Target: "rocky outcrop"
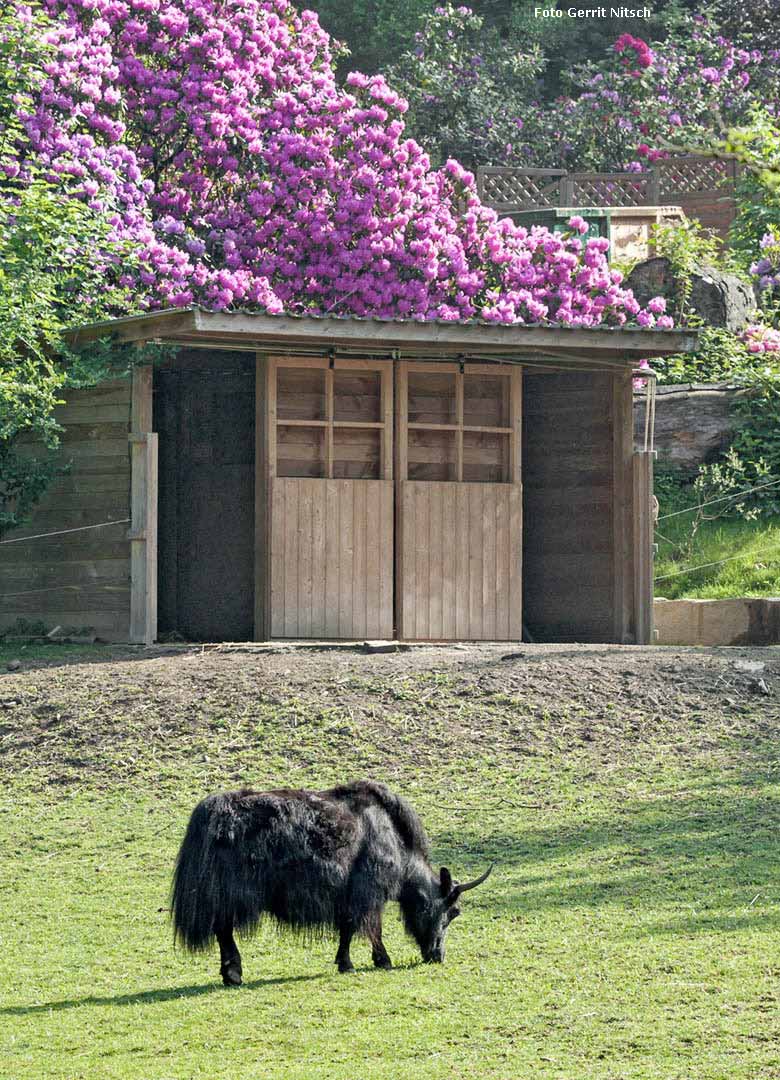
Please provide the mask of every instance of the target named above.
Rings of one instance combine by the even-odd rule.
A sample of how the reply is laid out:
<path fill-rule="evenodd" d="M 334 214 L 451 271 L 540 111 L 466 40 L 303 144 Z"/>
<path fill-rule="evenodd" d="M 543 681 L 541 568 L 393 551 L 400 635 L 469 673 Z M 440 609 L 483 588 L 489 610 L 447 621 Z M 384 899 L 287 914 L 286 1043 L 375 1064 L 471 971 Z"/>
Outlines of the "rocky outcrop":
<path fill-rule="evenodd" d="M 741 330 L 751 320 L 756 310 L 756 300 L 752 287 L 736 275 L 711 268 L 703 268 L 692 276 L 692 284 L 688 307 L 710 326 L 721 327 L 734 332 Z M 670 310 L 674 309 L 678 292 L 674 274 L 669 259 L 656 257 L 638 264 L 627 277 L 626 284 L 643 307 L 653 296 L 662 295 L 668 300 Z"/>
<path fill-rule="evenodd" d="M 656 404 L 655 447 L 658 451 L 659 462 L 694 472 L 701 464 L 714 460 L 731 442 L 737 426 L 737 420 L 732 411 L 734 403 L 744 391 L 724 385 L 686 384 L 658 387 Z M 635 394 L 634 415 L 636 444 L 642 446 L 644 438 L 644 390 Z"/>

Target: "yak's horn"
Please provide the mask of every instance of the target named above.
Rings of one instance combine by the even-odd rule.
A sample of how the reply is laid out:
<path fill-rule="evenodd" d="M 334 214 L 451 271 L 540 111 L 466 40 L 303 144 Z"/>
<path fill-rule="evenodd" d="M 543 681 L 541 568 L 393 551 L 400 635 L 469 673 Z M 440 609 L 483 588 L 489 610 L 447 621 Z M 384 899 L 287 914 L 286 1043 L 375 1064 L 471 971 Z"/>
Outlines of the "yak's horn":
<path fill-rule="evenodd" d="M 494 864 L 491 864 L 487 870 L 482 875 L 471 881 L 457 884 L 452 890 L 448 898 L 449 902 L 454 902 L 462 893 L 475 888 L 485 882 L 494 868 Z"/>

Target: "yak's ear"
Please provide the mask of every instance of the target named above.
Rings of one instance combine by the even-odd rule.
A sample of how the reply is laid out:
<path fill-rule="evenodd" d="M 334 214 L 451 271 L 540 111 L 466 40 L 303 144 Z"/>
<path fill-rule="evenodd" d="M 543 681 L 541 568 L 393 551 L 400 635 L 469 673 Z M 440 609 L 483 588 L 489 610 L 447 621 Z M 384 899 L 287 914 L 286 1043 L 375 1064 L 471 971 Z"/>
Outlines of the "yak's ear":
<path fill-rule="evenodd" d="M 440 887 L 442 896 L 447 897 L 450 893 L 453 887 L 453 880 L 450 871 L 446 867 L 442 867 L 440 871 Z"/>

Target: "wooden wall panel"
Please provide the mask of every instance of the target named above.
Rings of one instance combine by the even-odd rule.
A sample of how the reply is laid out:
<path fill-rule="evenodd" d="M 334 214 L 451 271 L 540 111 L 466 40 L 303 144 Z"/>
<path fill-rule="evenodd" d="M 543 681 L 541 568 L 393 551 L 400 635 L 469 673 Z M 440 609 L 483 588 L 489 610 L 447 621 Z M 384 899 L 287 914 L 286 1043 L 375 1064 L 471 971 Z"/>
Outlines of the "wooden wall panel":
<path fill-rule="evenodd" d="M 521 636 L 521 492 L 518 486 L 507 484 L 451 483 L 404 481 L 400 484 L 399 636 L 409 640 L 519 640 Z"/>
<path fill-rule="evenodd" d="M 524 378 L 523 426 L 524 620 L 534 640 L 600 642 L 622 640 L 620 601 L 623 590 L 616 587 L 615 562 L 616 543 L 622 535 L 622 520 L 615 515 L 615 480 L 623 447 L 623 438 L 614 434 L 622 411 L 616 407 L 615 378 L 611 373 L 534 373 L 526 370 Z"/>
<path fill-rule="evenodd" d="M 130 465 L 128 441 L 131 401 L 131 380 L 123 379 L 103 383 L 96 388 L 67 391 L 65 404 L 57 408 L 55 416 L 64 426 L 59 457 L 69 470 L 52 483 L 25 526 L 2 537 L 7 540 L 70 529 L 80 530 L 22 542 L 0 545 L 0 629 L 12 626 L 19 618 L 43 622 L 49 629 L 55 626 L 89 628 L 107 640 L 128 641 L 130 604 L 130 546 L 127 522 L 98 529 L 81 530 L 83 526 L 130 518 Z M 29 454 L 41 453 L 37 446 L 29 445 Z"/>
<path fill-rule="evenodd" d="M 393 483 L 389 480 L 331 480 L 300 478 L 272 478 L 271 483 L 270 574 L 270 627 L 271 637 L 323 639 L 391 638 L 393 634 L 392 582 L 394 549 L 393 538 Z"/>

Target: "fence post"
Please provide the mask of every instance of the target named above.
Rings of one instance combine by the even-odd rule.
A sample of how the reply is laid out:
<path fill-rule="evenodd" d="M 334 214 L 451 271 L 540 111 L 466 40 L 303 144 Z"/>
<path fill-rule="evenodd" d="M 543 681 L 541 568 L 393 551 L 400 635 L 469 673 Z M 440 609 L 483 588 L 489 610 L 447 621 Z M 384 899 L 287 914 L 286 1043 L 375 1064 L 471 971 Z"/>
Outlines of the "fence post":
<path fill-rule="evenodd" d="M 634 563 L 634 612 L 636 644 L 653 644 L 653 539 L 654 527 L 652 501 L 653 489 L 653 461 L 656 451 L 638 451 L 633 454 L 633 487 L 634 533 L 633 551 Z"/>
<path fill-rule="evenodd" d="M 652 206 L 660 205 L 661 199 L 660 169 L 658 165 L 653 165 L 648 179 L 647 192 L 648 204 Z"/>
<path fill-rule="evenodd" d="M 559 197 L 561 206 L 565 208 L 574 207 L 574 183 L 569 174 L 565 174 L 560 178 Z"/>

